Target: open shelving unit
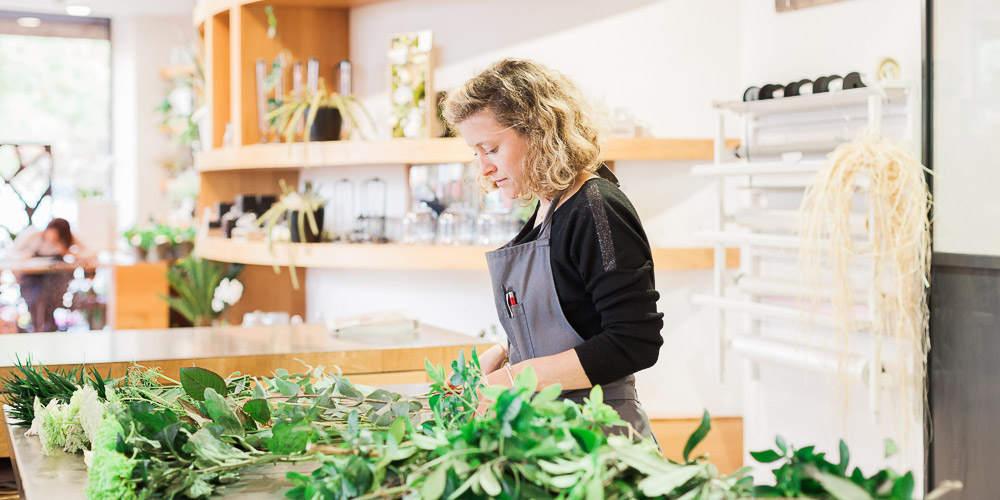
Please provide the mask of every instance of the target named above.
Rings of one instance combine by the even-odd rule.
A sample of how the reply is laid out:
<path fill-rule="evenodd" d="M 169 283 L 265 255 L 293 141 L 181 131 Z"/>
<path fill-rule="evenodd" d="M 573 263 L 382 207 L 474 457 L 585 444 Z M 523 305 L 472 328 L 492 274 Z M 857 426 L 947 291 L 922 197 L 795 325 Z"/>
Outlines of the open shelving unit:
<path fill-rule="evenodd" d="M 306 165 L 327 167 L 338 166 L 404 164 L 437 164 L 473 161 L 473 152 L 461 138 L 433 138 L 424 139 L 352 140 L 304 143 L 278 143 L 245 145 L 240 147 L 216 149 L 195 154 L 195 167 L 202 172 L 263 169 L 298 169 Z M 713 154 L 713 140 L 705 139 L 622 138 L 609 140 L 605 150 L 606 161 L 681 160 L 695 160 L 710 159 Z M 729 141 L 729 147 L 735 146 L 738 141 Z"/>
<path fill-rule="evenodd" d="M 797 256 L 803 241 L 798 234 L 799 210 L 780 207 L 789 203 L 789 194 L 799 195 L 816 181 L 814 177 L 827 161 L 820 158 L 849 137 L 846 123 L 864 124 L 874 133 L 885 135 L 884 118 L 903 119 L 900 139 L 911 142 L 919 131 L 919 96 L 914 87 L 902 81 L 888 84 L 818 94 L 749 102 L 715 102 L 722 131 L 723 112 L 733 112 L 742 120 L 741 155 L 744 159 L 731 161 L 724 157 L 719 133 L 714 163 L 693 166 L 691 174 L 716 178 L 717 205 L 712 230 L 697 232 L 696 239 L 716 245 L 713 293 L 693 295 L 693 303 L 715 309 L 718 342 L 716 354 L 721 378 L 724 358 L 730 351 L 746 359 L 750 378 L 758 378 L 758 363 L 792 366 L 800 369 L 834 373 L 839 369 L 866 385 L 872 416 L 877 422 L 882 411 L 881 391 L 896 381 L 886 364 L 880 337 L 871 334 L 878 323 L 878 296 L 866 286 L 855 289 L 855 306 L 859 312 L 853 331 L 870 342 L 857 342 L 847 354 L 829 348 L 830 333 L 838 324 L 834 317 L 807 310 L 799 301 L 801 294 L 798 283 L 777 274 L 775 268 L 762 266 L 763 260 L 780 254 Z M 802 141 L 796 133 L 787 133 L 788 141 L 760 144 L 757 136 L 760 131 L 780 127 L 792 129 L 805 125 L 825 125 L 830 132 L 824 140 Z M 849 216 L 854 243 L 852 250 L 862 257 L 874 248 L 868 228 L 871 213 L 858 209 Z M 794 325 L 799 329 L 815 328 L 823 332 L 792 340 L 767 333 L 763 326 L 776 321 Z M 741 249 L 741 266 L 736 276 L 729 277 L 719 255 L 734 245 Z M 736 180 L 731 185 L 746 189 L 735 210 L 726 209 L 724 179 Z M 737 334 L 727 334 L 728 313 L 737 313 L 742 319 Z M 863 175 L 854 180 L 855 193 L 865 193 L 871 181 Z M 817 292 L 829 301 L 830 290 L 822 289 Z M 766 193 L 780 191 L 772 204 Z M 820 249 L 826 251 L 830 243 L 820 240 Z"/>
<path fill-rule="evenodd" d="M 199 257 L 215 260 L 253 265 L 269 266 L 273 265 L 333 269 L 396 270 L 466 270 L 487 271 L 485 253 L 494 248 L 485 246 L 326 243 L 275 243 L 271 249 L 265 241 L 244 241 L 215 237 L 206 237 L 198 240 L 196 246 Z M 713 250 L 709 248 L 656 248 L 652 250 L 654 265 L 656 270 L 711 269 L 713 265 Z M 726 255 L 727 267 L 734 268 L 739 266 L 739 250 L 731 249 Z"/>
<path fill-rule="evenodd" d="M 208 119 L 204 127 L 209 149 L 195 154 L 195 166 L 201 177 L 197 214 L 220 201 L 231 201 L 240 193 L 277 194 L 282 178 L 290 185 L 298 185 L 303 169 L 385 165 L 426 165 L 469 162 L 475 157 L 461 138 L 345 140 L 341 141 L 280 143 L 272 132 L 263 137 L 258 129 L 255 66 L 259 59 L 271 63 L 283 48 L 291 53 L 292 62 L 318 58 L 320 75 L 328 80 L 339 60 L 350 57 L 350 9 L 385 0 L 201 0 L 193 10 L 193 21 L 204 42 L 205 103 Z M 393 244 L 275 244 L 273 250 L 264 241 L 236 241 L 204 236 L 197 242 L 196 253 L 207 259 L 248 265 L 241 276 L 248 290 L 259 290 L 259 296 L 246 296 L 233 310 L 235 318 L 256 308 L 284 309 L 293 314 L 305 314 L 305 287 L 293 290 L 287 275 L 289 263 L 295 265 L 300 283 L 305 281 L 305 268 L 391 270 L 485 270 L 485 247 L 420 246 Z M 616 161 L 710 160 L 715 155 L 713 139 L 671 138 L 626 138 L 609 140 L 605 147 L 605 159 L 611 166 Z M 712 247 L 653 249 L 656 270 L 707 269 L 713 266 Z M 267 5 L 279 20 L 279 38 L 268 38 Z M 731 266 L 738 266 L 738 250 L 731 250 L 726 257 Z M 272 265 L 281 266 L 281 275 L 275 276 Z M 737 147 L 737 141 L 727 141 L 726 147 Z M 282 297 L 280 305 L 272 298 Z M 363 65 L 373 61 L 354 61 Z"/>

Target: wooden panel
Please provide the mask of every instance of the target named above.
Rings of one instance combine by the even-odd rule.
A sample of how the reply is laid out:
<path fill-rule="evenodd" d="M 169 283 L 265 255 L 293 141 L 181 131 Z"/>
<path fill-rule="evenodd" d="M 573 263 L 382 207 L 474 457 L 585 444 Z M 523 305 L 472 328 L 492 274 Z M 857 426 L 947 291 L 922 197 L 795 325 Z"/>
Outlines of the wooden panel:
<path fill-rule="evenodd" d="M 212 206 L 218 201 L 233 202 L 236 194 L 277 194 L 281 192 L 279 182 L 282 178 L 291 186 L 297 186 L 299 181 L 299 175 L 297 171 L 266 170 L 251 172 L 201 172 L 201 186 L 199 194 L 198 214 L 202 214 L 203 207 Z"/>
<path fill-rule="evenodd" d="M 743 466 L 743 419 L 739 417 L 712 418 L 712 428 L 705 439 L 692 451 L 692 456 L 708 455 L 710 462 L 717 466 L 721 474 L 730 474 Z M 683 450 L 688 438 L 700 424 L 700 419 L 690 419 L 652 419 L 651 424 L 654 434 L 657 438 L 666 457 L 675 461 L 683 461 Z"/>
<path fill-rule="evenodd" d="M 236 7 L 229 10 L 230 33 L 229 40 L 229 84 L 228 97 L 230 113 L 229 120 L 232 124 L 231 131 L 231 148 L 244 144 L 243 132 L 245 119 L 253 119 L 257 114 L 245 115 L 242 109 L 244 80 L 250 79 L 252 89 L 253 82 L 255 77 L 253 72 L 246 74 L 242 73 L 244 51 L 242 41 L 244 18 L 240 9 Z M 202 187 L 203 191 L 205 186 L 203 181 Z"/>
<path fill-rule="evenodd" d="M 624 138 L 610 140 L 605 150 L 605 158 L 611 160 L 674 160 L 707 159 L 713 158 L 714 141 L 701 139 L 663 139 L 643 137 L 639 138 Z M 738 146 L 739 140 L 730 139 L 726 141 L 726 148 L 732 148 Z"/>
<path fill-rule="evenodd" d="M 401 384 L 424 383 L 431 382 L 425 371 L 418 371 L 391 372 L 375 374 L 354 374 L 349 377 L 352 383 L 356 384 L 371 385 L 386 385 Z"/>
<path fill-rule="evenodd" d="M 273 244 L 273 251 L 268 249 L 265 241 L 244 241 L 210 237 L 199 240 L 196 247 L 198 254 L 205 258 L 221 261 L 260 265 L 286 264 L 293 262 L 300 267 L 352 269 L 405 270 L 486 270 L 485 253 L 491 248 L 483 246 L 462 246 L 432 245 L 316 243 L 312 244 Z M 652 250 L 655 270 L 711 269 L 713 264 L 713 248 L 656 248 Z M 739 267 L 739 249 L 727 249 L 727 266 Z"/>
<path fill-rule="evenodd" d="M 167 328 L 169 324 L 169 306 L 159 295 L 169 295 L 169 286 L 166 276 L 168 266 L 167 262 L 156 262 L 152 263 L 141 263 L 130 266 L 117 266 L 113 267 L 115 288 L 111 318 L 113 318 L 112 329 L 134 329 Z"/>
<path fill-rule="evenodd" d="M 323 8 L 274 5 L 273 12 L 278 21 L 278 36 L 274 39 L 267 38 L 268 22 L 263 1 L 239 7 L 240 38 L 239 70 L 242 116 L 242 141 L 235 144 L 254 144 L 260 142 L 257 123 L 255 65 L 258 59 L 264 59 L 268 66 L 273 62 L 282 48 L 291 52 L 291 61 L 287 61 L 285 78 L 286 88 L 290 88 L 290 72 L 292 63 L 298 61 L 305 63 L 309 59 L 314 57 L 319 60 L 319 75 L 327 82 L 327 89 L 331 88 L 334 69 L 341 59 L 349 58 L 348 10 L 341 8 Z"/>
<path fill-rule="evenodd" d="M 343 8 L 353 8 L 378 3 L 386 0 L 203 0 L 196 5 L 193 14 L 193 21 L 195 26 L 201 26 L 208 17 L 241 5 L 248 5 L 258 3 L 277 5 L 308 7 Z"/>
<path fill-rule="evenodd" d="M 210 129 L 206 135 L 212 138 L 212 143 L 208 148 L 221 148 L 226 124 L 231 120 L 230 93 L 231 84 L 230 79 L 230 16 L 228 11 L 224 11 L 212 17 L 212 22 L 207 24 L 205 32 L 205 62 L 204 67 L 206 83 L 206 105 L 211 112 L 211 118 L 209 122 Z"/>
<path fill-rule="evenodd" d="M 306 319 L 305 280 L 305 270 L 300 267 L 296 270 L 299 283 L 299 290 L 294 290 L 291 283 L 290 271 L 287 266 L 279 268 L 279 274 L 275 273 L 273 267 L 269 265 L 247 265 L 238 278 L 244 285 L 244 292 L 239 302 L 227 311 L 229 323 L 236 325 L 241 324 L 244 313 L 258 310 L 267 312 L 282 311 L 287 312 L 291 315 L 298 315 Z"/>
<path fill-rule="evenodd" d="M 309 166 L 381 165 L 390 164 L 432 164 L 474 161 L 473 154 L 462 138 L 435 138 L 431 139 L 399 139 L 364 141 L 360 140 L 286 144 L 251 144 L 243 147 L 201 152 L 195 155 L 195 166 L 201 171 L 260 169 L 272 168 L 293 169 Z M 701 139 L 676 139 L 637 138 L 633 139 L 612 139 L 605 149 L 605 159 L 610 162 L 617 160 L 703 160 L 713 158 L 713 141 Z M 731 140 L 726 143 L 733 146 L 739 141 Z"/>

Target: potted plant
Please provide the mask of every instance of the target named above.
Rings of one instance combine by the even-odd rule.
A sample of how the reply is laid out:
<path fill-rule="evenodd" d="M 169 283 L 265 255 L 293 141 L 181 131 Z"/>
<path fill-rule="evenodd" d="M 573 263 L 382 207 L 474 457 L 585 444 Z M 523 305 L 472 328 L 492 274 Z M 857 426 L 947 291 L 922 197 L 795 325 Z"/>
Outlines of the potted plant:
<path fill-rule="evenodd" d="M 315 243 L 321 241 L 325 201 L 315 189 L 314 191 L 310 182 L 305 182 L 305 188 L 301 193 L 289 187 L 283 179 L 279 181 L 282 192 L 278 199 L 257 221 L 258 226 L 264 226 L 269 242 L 282 238 L 276 238 L 272 233 L 284 216 L 289 223 L 290 241 L 295 242 Z"/>
<path fill-rule="evenodd" d="M 309 141 L 331 141 L 340 139 L 343 120 L 347 119 L 351 125 L 349 132 L 359 128 L 355 113 L 355 107 L 363 109 L 354 97 L 342 95 L 336 92 L 328 91 L 324 81 L 320 78 L 317 91 L 304 90 L 290 93 L 284 97 L 281 105 L 268 113 L 267 117 L 284 141 L 290 143 L 295 141 L 298 128 L 304 117 L 304 140 Z"/>
<path fill-rule="evenodd" d="M 226 267 L 219 263 L 197 258 L 186 258 L 178 261 L 168 269 L 167 278 L 171 286 L 177 293 L 177 297 L 159 296 L 194 326 L 210 326 L 217 323 L 224 312 L 241 298 L 243 291 L 243 284 L 236 279 L 243 268 L 243 264 L 233 264 Z"/>

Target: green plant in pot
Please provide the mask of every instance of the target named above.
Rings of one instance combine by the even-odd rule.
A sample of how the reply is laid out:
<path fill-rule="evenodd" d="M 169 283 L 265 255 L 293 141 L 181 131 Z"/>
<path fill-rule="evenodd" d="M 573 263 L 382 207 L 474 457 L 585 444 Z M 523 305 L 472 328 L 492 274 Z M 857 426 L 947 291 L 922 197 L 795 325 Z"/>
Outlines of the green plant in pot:
<path fill-rule="evenodd" d="M 304 190 L 300 192 L 289 187 L 283 178 L 279 182 L 282 193 L 279 198 L 256 222 L 258 226 L 265 227 L 269 250 L 274 254 L 273 241 L 290 241 L 294 243 L 316 243 L 321 241 L 324 215 L 324 208 L 326 201 L 312 186 L 311 182 L 306 182 Z M 292 284 L 297 291 L 299 287 L 294 263 L 289 255 L 289 266 Z M 288 223 L 287 237 L 281 222 L 286 219 Z M 276 264 L 274 267 L 276 274 L 280 271 Z"/>
<path fill-rule="evenodd" d="M 227 265 L 198 258 L 186 258 L 178 261 L 168 269 L 167 278 L 171 287 L 176 293 L 177 297 L 159 296 L 194 326 L 209 326 L 217 322 L 226 310 L 241 298 L 244 286 L 236 279 L 244 267 L 240 264 Z"/>
<path fill-rule="evenodd" d="M 352 125 L 348 132 L 359 129 L 355 109 L 364 110 L 353 96 L 346 96 L 327 90 L 325 83 L 321 77 L 317 91 L 304 90 L 290 93 L 284 97 L 281 105 L 269 113 L 268 118 L 285 142 L 294 142 L 300 125 L 304 119 L 305 140 L 310 141 L 331 141 L 340 139 L 342 125 L 345 118 Z"/>

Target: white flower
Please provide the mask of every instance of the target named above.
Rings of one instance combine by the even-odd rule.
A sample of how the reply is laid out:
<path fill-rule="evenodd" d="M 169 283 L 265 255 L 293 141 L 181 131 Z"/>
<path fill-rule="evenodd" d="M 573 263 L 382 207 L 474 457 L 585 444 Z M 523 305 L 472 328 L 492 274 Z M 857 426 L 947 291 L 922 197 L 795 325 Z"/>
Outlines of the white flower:
<path fill-rule="evenodd" d="M 159 234 L 154 238 L 154 242 L 158 245 L 164 244 L 169 242 L 169 238 L 167 235 L 163 234 Z"/>
<path fill-rule="evenodd" d="M 244 290 L 242 283 L 235 279 L 224 278 L 215 290 L 212 306 L 214 311 L 219 312 L 227 305 L 234 305 L 241 297 Z"/>
<path fill-rule="evenodd" d="M 423 110 L 416 108 L 409 109 L 409 111 L 405 119 L 405 123 L 403 130 L 404 137 L 411 138 L 418 138 L 424 125 L 423 123 L 424 115 Z"/>
<path fill-rule="evenodd" d="M 288 210 L 295 211 L 301 211 L 304 204 L 300 195 L 296 192 L 292 192 L 283 197 L 282 200 Z"/>
<path fill-rule="evenodd" d="M 412 81 L 412 74 L 407 67 L 401 67 L 395 72 L 401 84 L 409 86 Z"/>
<path fill-rule="evenodd" d="M 399 86 L 393 93 L 393 101 L 396 105 L 401 106 L 411 103 L 413 100 L 413 92 L 411 88 L 406 86 Z"/>
<path fill-rule="evenodd" d="M 142 242 L 142 240 L 141 235 L 136 234 L 131 237 L 129 241 L 132 246 L 140 246 Z"/>
<path fill-rule="evenodd" d="M 285 226 L 276 226 L 271 229 L 270 237 L 271 241 L 284 242 L 290 241 L 291 237 L 290 228 Z"/>

